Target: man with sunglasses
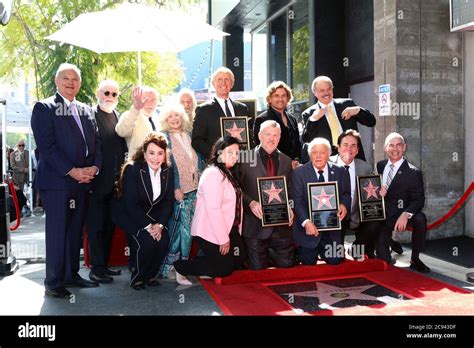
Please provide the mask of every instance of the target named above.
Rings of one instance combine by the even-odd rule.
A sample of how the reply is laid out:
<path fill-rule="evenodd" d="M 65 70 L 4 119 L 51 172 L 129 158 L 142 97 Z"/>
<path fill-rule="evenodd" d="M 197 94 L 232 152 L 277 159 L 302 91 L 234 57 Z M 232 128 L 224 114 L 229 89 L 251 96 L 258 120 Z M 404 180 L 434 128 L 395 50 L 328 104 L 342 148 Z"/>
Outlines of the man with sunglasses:
<path fill-rule="evenodd" d="M 103 159 L 101 170 L 94 180 L 92 193 L 89 198 L 89 206 L 85 221 L 88 243 L 91 268 L 89 278 L 100 283 L 109 283 L 113 281 L 112 276 L 120 275 L 120 270 L 112 270 L 107 267 L 107 262 L 109 257 L 114 228 L 111 216 L 111 206 L 115 181 L 120 177 L 120 170 L 127 152 L 127 146 L 124 138 L 120 137 L 115 131 L 119 116 L 115 109 L 118 103 L 119 91 L 118 83 L 113 80 L 104 80 L 99 83 L 97 94 L 98 104 L 93 110 L 94 117 L 101 142 L 101 148 Z"/>
<path fill-rule="evenodd" d="M 156 111 L 158 104 L 159 94 L 154 88 L 146 86 L 141 87 L 135 87 L 132 92 L 133 104 L 130 109 L 122 114 L 115 129 L 118 135 L 126 139 L 128 147 L 128 159 L 131 159 L 137 150 L 143 143 L 147 135 L 153 131 L 159 131 L 159 122 L 158 115 Z"/>
<path fill-rule="evenodd" d="M 17 145 L 17 149 L 10 154 L 10 162 L 12 170 L 12 179 L 22 192 L 24 191 L 24 185 L 28 184 L 29 162 L 29 152 L 25 148 L 25 142 L 22 140 L 20 140 Z"/>

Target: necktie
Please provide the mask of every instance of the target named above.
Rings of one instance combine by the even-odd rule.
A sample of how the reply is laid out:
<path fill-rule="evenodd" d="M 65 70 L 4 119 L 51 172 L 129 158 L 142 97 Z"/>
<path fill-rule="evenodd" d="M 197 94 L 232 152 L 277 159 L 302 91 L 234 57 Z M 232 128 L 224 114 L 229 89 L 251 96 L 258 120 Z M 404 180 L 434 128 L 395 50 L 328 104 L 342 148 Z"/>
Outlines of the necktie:
<path fill-rule="evenodd" d="M 240 189 L 241 188 L 235 188 L 236 196 L 236 207 L 234 223 L 233 222 L 233 227 L 238 227 L 240 223 L 241 217 L 241 201 L 242 193 Z"/>
<path fill-rule="evenodd" d="M 320 170 L 318 171 L 319 175 L 318 182 L 325 182 L 324 175 L 323 176 L 324 171 Z"/>
<path fill-rule="evenodd" d="M 75 103 L 71 102 L 70 107 L 71 113 L 75 120 L 85 140 L 85 138 L 84 131 L 82 125 L 78 111 Z"/>
<path fill-rule="evenodd" d="M 76 104 L 73 102 L 71 102 L 70 107 L 71 113 L 73 116 L 81 132 L 85 142 L 86 146 L 86 157 L 88 154 L 88 149 L 86 140 L 84 132 L 80 118 Z"/>
<path fill-rule="evenodd" d="M 330 128 L 332 137 L 332 145 L 336 145 L 337 143 L 338 138 L 340 134 L 340 124 L 337 118 L 337 117 L 332 110 L 332 108 L 328 105 L 326 110 L 328 115 L 329 123 Z"/>
<path fill-rule="evenodd" d="M 228 101 L 226 98 L 225 103 L 225 112 L 227 117 L 232 117 L 232 114 L 228 105 Z"/>
<path fill-rule="evenodd" d="M 267 167 L 266 165 L 267 175 L 270 176 L 275 176 L 275 169 L 273 160 L 271 154 L 268 154 L 267 152 Z"/>
<path fill-rule="evenodd" d="M 387 177 L 386 184 L 387 188 L 389 187 L 393 179 L 394 175 L 394 168 L 395 168 L 394 164 L 390 164 L 390 170 Z"/>
<path fill-rule="evenodd" d="M 156 131 L 156 128 L 151 116 L 149 117 L 148 118 L 148 119 L 151 125 L 153 131 Z"/>

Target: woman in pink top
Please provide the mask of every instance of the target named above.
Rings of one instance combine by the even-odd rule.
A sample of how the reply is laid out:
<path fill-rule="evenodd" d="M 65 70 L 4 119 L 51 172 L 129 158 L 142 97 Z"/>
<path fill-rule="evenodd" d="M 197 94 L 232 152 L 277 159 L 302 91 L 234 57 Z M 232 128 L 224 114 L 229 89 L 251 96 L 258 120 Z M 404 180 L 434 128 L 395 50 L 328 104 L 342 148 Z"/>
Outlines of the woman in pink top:
<path fill-rule="evenodd" d="M 210 165 L 203 173 L 200 179 L 198 188 L 195 213 L 192 222 L 191 233 L 197 241 L 203 255 L 191 260 L 179 260 L 174 263 L 177 282 L 188 286 L 189 282 L 185 277 L 189 275 L 198 276 L 223 277 L 228 275 L 243 265 L 245 258 L 245 251 L 241 236 L 242 208 L 242 194 L 239 184 L 232 173 L 232 169 L 238 160 L 239 150 L 238 140 L 232 137 L 227 136 L 217 140 L 211 153 Z"/>

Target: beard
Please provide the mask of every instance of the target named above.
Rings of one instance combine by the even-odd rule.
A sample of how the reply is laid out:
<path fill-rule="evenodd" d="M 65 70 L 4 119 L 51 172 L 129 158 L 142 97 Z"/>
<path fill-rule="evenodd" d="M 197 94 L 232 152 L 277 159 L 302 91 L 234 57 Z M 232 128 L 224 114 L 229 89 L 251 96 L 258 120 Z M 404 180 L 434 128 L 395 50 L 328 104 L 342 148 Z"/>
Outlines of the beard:
<path fill-rule="evenodd" d="M 104 111 L 108 113 L 112 113 L 113 111 L 116 107 L 118 103 L 119 102 L 112 102 L 100 101 L 99 103 L 99 107 Z"/>

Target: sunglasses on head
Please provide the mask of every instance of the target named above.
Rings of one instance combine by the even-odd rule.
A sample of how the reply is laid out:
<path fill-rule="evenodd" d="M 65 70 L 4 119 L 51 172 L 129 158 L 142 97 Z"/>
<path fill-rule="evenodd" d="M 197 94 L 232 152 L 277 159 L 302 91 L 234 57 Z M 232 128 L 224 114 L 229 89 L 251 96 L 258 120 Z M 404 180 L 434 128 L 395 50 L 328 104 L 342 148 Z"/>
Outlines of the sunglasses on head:
<path fill-rule="evenodd" d="M 113 98 L 114 96 L 114 98 L 118 96 L 118 93 L 114 92 L 107 91 L 103 92 L 105 96 L 109 97 L 107 96 L 112 95 Z"/>

